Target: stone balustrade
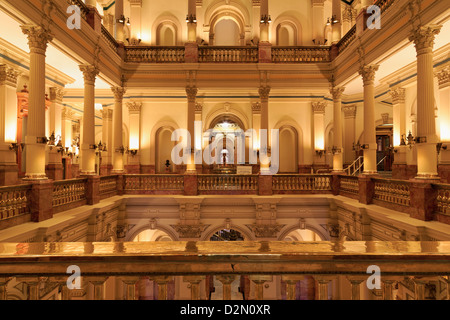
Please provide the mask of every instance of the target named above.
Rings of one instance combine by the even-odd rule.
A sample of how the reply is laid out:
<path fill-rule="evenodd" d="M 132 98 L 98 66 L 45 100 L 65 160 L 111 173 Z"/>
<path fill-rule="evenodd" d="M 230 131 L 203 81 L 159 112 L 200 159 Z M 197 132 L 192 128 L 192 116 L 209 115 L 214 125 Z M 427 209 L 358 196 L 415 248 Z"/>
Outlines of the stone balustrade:
<path fill-rule="evenodd" d="M 208 46 L 206 47 L 199 47 L 199 62 L 208 63 L 221 63 L 225 62 L 230 63 L 258 63 L 258 47 L 230 47 Z"/>
<path fill-rule="evenodd" d="M 404 181 L 389 179 L 374 179 L 375 184 L 374 188 L 374 199 L 386 202 L 409 207 L 410 205 L 410 188 L 408 182 Z"/>
<path fill-rule="evenodd" d="M 29 206 L 30 195 L 31 185 L 22 185 L 22 186 L 0 187 L 0 220 L 4 220 L 23 215 L 30 213 Z"/>
<path fill-rule="evenodd" d="M 337 45 L 339 50 L 339 54 L 341 52 L 351 44 L 356 38 L 356 25 L 354 25 L 341 39 L 338 43 Z"/>
<path fill-rule="evenodd" d="M 53 184 L 52 205 L 54 209 L 58 211 L 62 211 L 81 205 L 86 204 L 86 179 L 71 179 L 69 180 L 65 180 L 55 181 Z"/>
<path fill-rule="evenodd" d="M 221 192 L 226 191 L 240 191 L 240 193 L 247 193 L 245 192 L 255 193 L 258 189 L 258 175 L 199 175 L 198 180 L 198 190 L 200 194 L 204 194 L 210 191 L 217 191 Z"/>
<path fill-rule="evenodd" d="M 354 195 L 358 195 L 359 191 L 358 177 L 354 176 L 341 176 L 340 181 L 340 192 L 349 193 Z"/>
<path fill-rule="evenodd" d="M 185 57 L 185 47 L 181 46 L 166 47 L 162 46 L 156 46 L 152 47 L 146 46 L 129 46 L 125 48 L 125 62 L 151 63 L 184 63 Z"/>
<path fill-rule="evenodd" d="M 277 63 L 307 63 L 326 62 L 330 62 L 330 51 L 328 47 L 272 47 L 272 62 Z"/>
<path fill-rule="evenodd" d="M 317 191 L 331 191 L 331 175 L 294 175 L 282 174 L 273 176 L 272 183 L 272 188 L 274 192 L 283 192 L 283 193 L 292 191 L 294 192 L 298 191 L 302 192 Z"/>
<path fill-rule="evenodd" d="M 182 194 L 184 187 L 184 177 L 181 175 L 124 175 L 124 189 L 125 193 L 129 194 L 140 193 L 144 194 L 147 193 L 155 193 L 159 192 L 171 194 Z"/>
<path fill-rule="evenodd" d="M 198 286 L 207 276 L 216 278 L 227 285 L 238 276 L 245 276 L 255 284 L 249 293 L 244 290 L 247 299 L 261 300 L 265 298 L 263 288 L 266 283 L 286 284 L 286 299 L 295 299 L 295 283 L 307 279 L 316 287 L 316 292 L 309 299 L 333 299 L 333 292 L 328 285 L 332 280 L 347 280 L 352 289 L 339 299 L 363 299 L 362 290 L 372 295 L 372 299 L 396 299 L 393 291 L 396 282 L 408 287 L 412 282 L 413 299 L 425 299 L 425 285 L 433 285 L 440 281 L 444 287 L 435 295 L 434 299 L 449 299 L 449 283 L 447 276 L 450 272 L 450 242 L 438 241 L 339 241 L 303 242 L 261 241 L 215 242 L 205 241 L 176 241 L 172 242 L 92 242 L 3 243 L 0 252 L 0 301 L 11 298 L 8 294 L 8 282 L 14 279 L 14 283 L 24 283 L 31 288 L 37 288 L 41 282 L 48 281 L 59 286 L 61 294 L 58 298 L 69 300 L 81 290 L 91 291 L 91 299 L 104 300 L 106 290 L 114 290 L 105 283 L 110 276 L 124 283 L 122 293 L 113 295 L 117 299 L 137 299 L 135 288 L 143 276 L 158 284 L 158 300 L 169 299 L 168 284 L 174 280 L 180 283 L 187 282 L 191 289 L 191 300 L 201 299 Z M 67 288 L 67 268 L 75 264 L 80 268 L 80 288 L 71 289 Z M 367 270 L 374 265 L 380 268 L 379 288 L 360 286 L 361 282 L 369 282 L 372 272 Z M 31 300 L 41 299 L 39 290 L 27 290 L 24 294 Z M 223 298 L 230 296 L 230 286 L 224 292 Z"/>
<path fill-rule="evenodd" d="M 117 184 L 118 182 L 117 176 L 113 175 L 114 176 L 104 176 L 100 177 L 99 191 L 101 198 L 106 198 L 117 194 L 118 188 Z"/>

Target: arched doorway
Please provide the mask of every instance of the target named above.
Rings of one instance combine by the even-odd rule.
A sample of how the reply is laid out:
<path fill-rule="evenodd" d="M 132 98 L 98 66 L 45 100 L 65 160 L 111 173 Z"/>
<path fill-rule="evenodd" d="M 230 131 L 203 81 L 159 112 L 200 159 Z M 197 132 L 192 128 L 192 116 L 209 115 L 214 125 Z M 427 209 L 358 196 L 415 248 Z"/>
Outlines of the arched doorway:
<path fill-rule="evenodd" d="M 240 29 L 238 24 L 232 19 L 224 18 L 217 22 L 215 26 L 214 41 L 214 45 L 221 46 L 240 46 Z"/>
<path fill-rule="evenodd" d="M 175 145 L 175 141 L 172 141 L 171 139 L 174 129 L 170 127 L 161 127 L 157 132 L 155 138 L 155 143 L 156 141 L 155 147 L 156 151 L 155 158 L 156 173 L 171 173 L 175 171 L 175 166 L 172 162 L 171 153 Z M 169 161 L 169 166 L 166 165 L 167 161 Z"/>
<path fill-rule="evenodd" d="M 280 128 L 279 135 L 279 158 L 280 164 L 279 173 L 296 173 L 298 170 L 297 164 L 298 162 L 297 155 L 298 141 L 298 137 L 297 133 L 295 129 L 289 126 L 284 127 Z"/>

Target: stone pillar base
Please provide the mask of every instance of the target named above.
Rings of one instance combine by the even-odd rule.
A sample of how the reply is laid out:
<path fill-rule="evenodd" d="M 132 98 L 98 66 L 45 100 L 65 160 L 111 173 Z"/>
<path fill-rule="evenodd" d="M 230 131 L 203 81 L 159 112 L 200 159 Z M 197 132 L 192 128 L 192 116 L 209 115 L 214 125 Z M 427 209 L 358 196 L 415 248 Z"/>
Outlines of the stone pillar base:
<path fill-rule="evenodd" d="M 30 198 L 31 221 L 36 222 L 47 220 L 53 217 L 53 180 L 40 180 L 38 181 L 32 181 L 32 188 Z"/>
<path fill-rule="evenodd" d="M 15 185 L 19 183 L 18 172 L 18 168 L 17 164 L 0 164 L 0 186 L 2 186 Z"/>
<path fill-rule="evenodd" d="M 49 164 L 47 165 L 46 166 L 46 174 L 49 179 L 54 180 L 62 180 L 63 178 L 63 165 L 61 164 Z"/>
<path fill-rule="evenodd" d="M 258 192 L 259 195 L 271 195 L 273 194 L 272 187 L 272 176 L 270 175 L 262 175 L 260 174 L 258 178 L 259 191 Z"/>
<path fill-rule="evenodd" d="M 85 185 L 86 192 L 86 196 L 87 204 L 92 205 L 99 203 L 100 199 L 100 192 L 99 188 L 100 184 L 100 176 L 94 175 L 85 175 L 87 176 L 82 176 L 86 178 L 87 178 L 86 187 Z"/>
<path fill-rule="evenodd" d="M 410 186 L 410 204 L 411 210 L 410 216 L 419 220 L 428 221 L 433 219 L 434 206 L 437 193 L 436 189 L 432 188 L 432 183 L 436 183 L 436 180 L 422 180 L 412 179 Z"/>

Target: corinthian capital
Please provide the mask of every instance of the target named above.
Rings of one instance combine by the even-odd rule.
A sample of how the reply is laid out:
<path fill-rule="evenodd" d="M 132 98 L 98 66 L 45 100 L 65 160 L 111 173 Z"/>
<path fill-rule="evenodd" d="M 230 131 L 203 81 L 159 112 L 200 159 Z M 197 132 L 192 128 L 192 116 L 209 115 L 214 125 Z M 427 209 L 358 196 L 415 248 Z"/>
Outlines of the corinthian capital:
<path fill-rule="evenodd" d="M 438 79 L 439 87 L 442 88 L 449 86 L 450 86 L 450 68 L 448 65 L 447 67 L 436 73 L 436 75 Z"/>
<path fill-rule="evenodd" d="M 362 77 L 363 79 L 364 86 L 368 85 L 373 84 L 375 78 L 375 74 L 379 67 L 379 65 L 365 65 L 360 67 L 359 73 Z"/>
<path fill-rule="evenodd" d="M 188 102 L 195 102 L 198 91 L 198 90 L 199 89 L 194 86 L 190 86 L 186 87 L 186 92 L 188 100 Z"/>
<path fill-rule="evenodd" d="M 122 101 L 123 99 L 124 94 L 126 93 L 126 89 L 123 87 L 111 87 L 111 89 L 114 95 L 115 100 L 118 101 Z"/>
<path fill-rule="evenodd" d="M 423 50 L 427 50 L 431 51 L 434 43 L 435 35 L 439 34 L 442 25 L 431 25 L 427 26 L 420 26 L 414 30 L 409 37 L 410 41 L 414 42 L 416 50 L 419 55 Z"/>
<path fill-rule="evenodd" d="M 263 101 L 267 101 L 269 98 L 271 87 L 269 86 L 261 86 L 259 89 L 259 95 L 261 100 Z"/>
<path fill-rule="evenodd" d="M 141 112 L 142 104 L 142 102 L 136 102 L 135 101 L 127 103 L 127 106 L 129 110 L 130 115 L 131 114 L 137 114 Z"/>
<path fill-rule="evenodd" d="M 342 111 L 344 112 L 344 118 L 355 118 L 356 116 L 357 106 L 355 105 L 350 105 L 342 107 Z"/>
<path fill-rule="evenodd" d="M 345 89 L 345 87 L 334 87 L 330 89 L 330 93 L 332 96 L 334 101 L 341 99 L 343 93 Z"/>
<path fill-rule="evenodd" d="M 392 102 L 394 105 L 397 104 L 404 103 L 405 101 L 405 89 L 398 87 L 400 88 L 391 89 L 390 92 L 392 98 Z"/>
<path fill-rule="evenodd" d="M 64 88 L 52 87 L 48 90 L 50 90 L 50 99 L 51 101 L 62 102 L 63 98 L 65 94 Z"/>
<path fill-rule="evenodd" d="M 92 84 L 94 84 L 96 79 L 96 77 L 99 73 L 99 72 L 98 68 L 92 65 L 80 65 L 79 67 L 80 69 L 83 73 L 83 75 L 85 83 Z"/>
<path fill-rule="evenodd" d="M 43 28 L 43 27 L 30 24 L 20 26 L 22 31 L 28 38 L 28 44 L 31 52 L 39 53 L 44 55 L 47 48 L 48 43 L 53 40 L 53 36 L 49 30 Z"/>
<path fill-rule="evenodd" d="M 317 113 L 321 114 L 325 113 L 325 109 L 327 105 L 328 104 L 324 101 L 313 101 L 312 104 L 312 108 L 314 113 Z"/>
<path fill-rule="evenodd" d="M 20 74 L 20 72 L 13 68 L 7 65 L 0 65 L 0 85 L 6 84 L 10 86 L 16 87 L 17 85 L 17 80 Z"/>

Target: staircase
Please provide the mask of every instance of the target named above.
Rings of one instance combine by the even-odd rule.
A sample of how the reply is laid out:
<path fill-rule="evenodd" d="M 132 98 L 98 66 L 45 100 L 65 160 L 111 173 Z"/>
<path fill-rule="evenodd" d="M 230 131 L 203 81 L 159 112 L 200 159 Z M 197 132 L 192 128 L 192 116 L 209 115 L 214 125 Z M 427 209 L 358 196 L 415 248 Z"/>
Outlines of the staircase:
<path fill-rule="evenodd" d="M 354 162 L 344 169 L 347 175 L 351 175 L 354 176 L 358 175 L 362 172 L 364 164 L 364 157 L 360 155 Z M 378 174 L 383 178 L 392 178 L 392 171 L 378 171 Z M 387 157 L 383 157 L 377 164 L 377 166 L 381 164 L 386 158 Z"/>

